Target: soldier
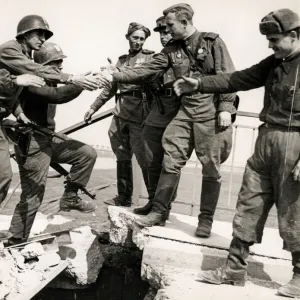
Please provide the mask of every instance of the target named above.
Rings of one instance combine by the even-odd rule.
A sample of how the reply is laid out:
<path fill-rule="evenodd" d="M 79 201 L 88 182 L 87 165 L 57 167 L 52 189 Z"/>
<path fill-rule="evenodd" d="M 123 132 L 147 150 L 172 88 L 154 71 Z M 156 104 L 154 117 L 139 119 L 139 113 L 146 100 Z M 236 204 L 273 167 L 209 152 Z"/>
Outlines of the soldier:
<path fill-rule="evenodd" d="M 89 180 L 97 157 L 96 151 L 90 146 L 78 141 L 70 139 L 65 135 L 61 135 L 61 139 L 56 137 L 50 138 L 38 133 L 33 133 L 29 142 L 28 153 L 24 154 L 19 146 L 15 146 L 16 158 L 18 163 L 22 190 L 21 199 L 15 209 L 11 223 L 10 230 L 12 237 L 9 241 L 12 245 L 27 240 L 37 212 L 42 202 L 50 163 L 52 162 L 61 163 L 66 163 L 71 165 L 71 170 L 68 176 L 65 190 L 60 201 L 60 209 L 66 211 L 73 209 L 83 212 L 91 212 L 95 210 L 95 206 L 89 201 L 82 200 L 77 194 L 80 187 L 85 187 Z M 21 107 L 27 117 L 35 123 L 51 130 L 55 132 L 55 121 L 56 105 L 66 103 L 78 97 L 82 93 L 82 88 L 69 83 L 69 85 L 58 87 L 55 85 L 38 88 L 31 87 L 24 90 L 20 95 Z M 49 66 L 61 72 L 63 60 L 66 57 L 59 46 L 53 43 L 45 43 L 40 50 L 34 52 L 34 62 L 44 66 Z"/>
<path fill-rule="evenodd" d="M 145 119 L 142 135 L 142 140 L 144 151 L 145 167 L 147 168 L 148 176 L 148 183 L 149 201 L 145 206 L 133 209 L 135 214 L 146 215 L 152 210 L 152 201 L 154 197 L 162 167 L 164 151 L 162 144 L 162 136 L 167 126 L 176 115 L 180 106 L 180 99 L 174 95 L 172 85 L 175 79 L 174 74 L 172 69 L 169 69 L 160 79 L 158 89 L 154 96 L 156 97 L 151 106 L 151 110 L 146 120 Z M 159 33 L 162 46 L 165 47 L 172 38 L 170 32 L 167 28 L 164 15 L 156 20 L 156 26 L 153 30 Z M 176 193 L 174 193 L 173 201 L 176 197 Z M 166 217 L 168 219 L 168 213 Z"/>
<path fill-rule="evenodd" d="M 299 158 L 300 146 L 300 138 L 299 134 L 300 126 L 300 79 L 299 75 L 300 67 L 300 16 L 288 9 L 280 9 L 265 16 L 260 23 L 260 33 L 265 35 L 274 54 L 268 57 L 257 64 L 247 69 L 228 74 L 198 78 L 199 79 L 185 78 L 175 83 L 175 90 L 180 94 L 198 90 L 205 93 L 227 93 L 249 90 L 265 86 L 264 105 L 259 117 L 264 124 L 260 127 L 254 153 L 247 163 L 240 192 L 238 197 L 236 212 L 233 222 L 233 236 L 226 265 L 214 271 L 201 272 L 200 277 L 203 281 L 216 284 L 229 283 L 244 285 L 247 267 L 247 258 L 249 254 L 249 246 L 261 242 L 264 226 L 269 212 L 275 202 L 278 213 L 279 232 L 284 242 L 284 249 L 291 252 L 294 275 L 289 283 L 279 288 L 279 294 L 290 297 L 300 297 L 300 187 L 300 162 Z"/>
<path fill-rule="evenodd" d="M 0 69 L 0 205 L 7 195 L 12 178 L 12 171 L 10 161 L 10 157 L 8 140 L 6 139 L 6 135 L 2 128 L 2 122 L 3 118 L 8 117 L 13 110 L 14 110 L 17 103 L 18 97 L 22 89 L 19 87 L 24 86 L 31 86 L 40 87 L 44 85 L 44 80 L 38 76 L 26 74 L 17 76 L 12 76 L 8 71 L 4 69 Z M 18 115 L 19 122 L 26 122 L 28 121 L 22 113 Z M 9 236 L 8 232 L 0 231 L 0 240 Z"/>
<path fill-rule="evenodd" d="M 86 76 L 82 75 L 73 75 L 62 73 L 58 70 L 56 70 L 50 66 L 42 66 L 33 62 L 31 59 L 33 50 L 38 50 L 42 47 L 43 43 L 53 35 L 53 33 L 49 28 L 47 21 L 40 16 L 36 15 L 28 15 L 21 19 L 17 27 L 17 31 L 16 40 L 12 40 L 0 45 L 0 66 L 8 70 L 11 74 L 16 75 L 27 74 L 25 73 L 37 75 L 45 79 L 49 82 L 56 83 L 71 83 L 88 90 L 94 90 L 98 88 L 98 83 L 97 76 L 89 75 Z"/>
<path fill-rule="evenodd" d="M 134 153 L 142 170 L 146 186 L 147 186 L 147 173 L 144 167 L 143 155 L 141 138 L 142 130 L 142 125 L 147 114 L 148 99 L 141 85 L 112 83 L 109 87 L 105 88 L 84 116 L 85 121 L 89 121 L 93 114 L 99 109 L 120 90 L 120 94 L 116 98 L 116 106 L 114 110 L 114 114 L 109 131 L 109 135 L 112 149 L 116 156 L 117 160 L 117 182 L 118 196 L 103 202 L 109 205 L 125 206 L 129 207 L 132 203 L 133 182 L 132 181 L 132 155 Z M 126 36 L 130 46 L 129 53 L 120 56 L 116 65 L 118 68 L 122 66 L 127 67 L 136 67 L 150 60 L 154 52 L 142 48 L 146 40 L 151 34 L 149 29 L 140 24 L 133 22 L 129 26 Z"/>
<path fill-rule="evenodd" d="M 142 226 L 163 225 L 168 206 L 173 197 L 178 185 L 181 169 L 186 163 L 194 150 L 203 167 L 202 172 L 203 176 L 199 220 L 196 236 L 206 237 L 210 236 L 213 218 L 220 192 L 221 184 L 220 164 L 226 160 L 230 153 L 232 142 L 231 114 L 236 111 L 233 105 L 235 94 L 205 94 L 195 93 L 181 98 L 181 105 L 178 113 L 165 130 L 163 138 L 164 155 L 163 166 L 155 196 L 152 210 L 147 216 L 136 221 Z M 172 35 L 173 39 L 159 54 L 155 54 L 150 62 L 146 63 L 139 67 L 131 68 L 123 68 L 121 72 L 116 72 L 111 75 L 106 75 L 106 80 L 117 82 L 128 83 L 142 81 L 160 72 L 165 72 L 169 69 L 173 69 L 175 78 L 179 78 L 184 75 L 193 77 L 233 71 L 234 67 L 226 46 L 218 34 L 198 32 L 192 24 L 193 10 L 188 4 L 177 4 L 170 7 L 163 12 L 166 18 L 166 23 Z"/>

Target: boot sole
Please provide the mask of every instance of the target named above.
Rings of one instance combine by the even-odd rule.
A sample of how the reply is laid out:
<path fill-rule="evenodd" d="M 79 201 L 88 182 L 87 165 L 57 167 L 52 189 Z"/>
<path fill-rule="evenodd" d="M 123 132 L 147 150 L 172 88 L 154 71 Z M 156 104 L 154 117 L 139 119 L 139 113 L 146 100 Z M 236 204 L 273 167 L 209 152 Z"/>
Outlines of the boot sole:
<path fill-rule="evenodd" d="M 66 208 L 62 208 L 64 209 L 60 208 L 60 211 L 71 212 L 69 211 L 74 210 L 84 213 L 90 213 L 95 211 L 96 209 L 84 211 L 77 209 L 73 208 L 75 209 Z"/>
<path fill-rule="evenodd" d="M 147 215 L 151 212 L 141 212 L 133 210 L 133 213 L 139 215 Z"/>
<path fill-rule="evenodd" d="M 300 297 L 300 295 L 291 294 L 283 291 L 280 291 L 280 289 L 278 289 L 278 295 L 284 296 L 286 297 L 299 299 Z"/>
<path fill-rule="evenodd" d="M 144 227 L 148 227 L 159 226 L 164 227 L 166 223 L 166 221 L 163 221 L 157 222 L 153 224 L 145 224 L 141 222 L 138 221 L 140 220 L 136 220 L 136 223 L 140 226 Z"/>
<path fill-rule="evenodd" d="M 195 236 L 203 238 L 208 238 L 211 236 L 211 232 L 210 234 L 199 233 L 195 232 Z"/>
<path fill-rule="evenodd" d="M 227 284 L 225 285 L 241 286 L 241 287 L 245 286 L 245 281 L 240 281 L 228 280 L 220 282 L 219 281 L 215 281 L 204 278 L 198 277 L 197 280 L 202 282 L 216 285 Z"/>

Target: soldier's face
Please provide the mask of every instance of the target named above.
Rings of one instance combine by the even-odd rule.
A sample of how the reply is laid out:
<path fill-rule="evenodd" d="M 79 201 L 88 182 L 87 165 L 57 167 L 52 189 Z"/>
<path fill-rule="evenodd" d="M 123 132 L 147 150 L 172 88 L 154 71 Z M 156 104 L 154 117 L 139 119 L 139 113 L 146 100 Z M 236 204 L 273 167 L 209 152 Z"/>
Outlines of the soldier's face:
<path fill-rule="evenodd" d="M 45 33 L 43 30 L 33 30 L 25 34 L 25 36 L 24 39 L 27 46 L 30 50 L 38 50 L 41 48 L 45 41 L 46 40 Z"/>
<path fill-rule="evenodd" d="M 172 36 L 170 32 L 166 27 L 165 29 L 163 29 L 159 31 L 160 35 L 160 40 L 163 47 L 165 47 L 167 43 L 171 38 L 172 40 Z"/>
<path fill-rule="evenodd" d="M 52 66 L 54 69 L 61 71 L 63 68 L 62 63 L 63 65 L 63 59 L 58 60 L 52 61 L 47 64 L 48 65 Z"/>
<path fill-rule="evenodd" d="M 166 17 L 166 24 L 169 31 L 171 35 L 174 40 L 179 40 L 185 37 L 185 27 L 181 19 L 180 21 L 176 16 L 175 13 L 168 13 Z"/>
<path fill-rule="evenodd" d="M 145 32 L 142 30 L 138 30 L 134 32 L 128 37 L 128 39 L 129 43 L 131 52 L 132 51 L 137 51 L 141 50 L 145 42 L 146 38 Z"/>
<path fill-rule="evenodd" d="M 281 59 L 286 57 L 290 54 L 294 52 L 295 48 L 297 47 L 297 43 L 295 43 L 295 38 L 289 33 L 287 34 L 271 34 L 266 36 L 266 37 L 269 42 L 269 48 L 271 48 L 274 52 L 274 54 L 277 59 Z"/>

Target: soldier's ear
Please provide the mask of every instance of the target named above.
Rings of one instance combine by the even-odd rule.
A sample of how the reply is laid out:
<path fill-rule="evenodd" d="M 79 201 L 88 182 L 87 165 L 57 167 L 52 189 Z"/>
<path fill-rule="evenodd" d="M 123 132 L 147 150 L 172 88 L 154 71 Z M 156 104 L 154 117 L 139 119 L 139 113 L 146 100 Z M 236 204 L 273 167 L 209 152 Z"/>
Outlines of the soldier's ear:
<path fill-rule="evenodd" d="M 291 38 L 294 39 L 299 39 L 299 37 L 297 31 L 293 30 L 289 32 Z"/>

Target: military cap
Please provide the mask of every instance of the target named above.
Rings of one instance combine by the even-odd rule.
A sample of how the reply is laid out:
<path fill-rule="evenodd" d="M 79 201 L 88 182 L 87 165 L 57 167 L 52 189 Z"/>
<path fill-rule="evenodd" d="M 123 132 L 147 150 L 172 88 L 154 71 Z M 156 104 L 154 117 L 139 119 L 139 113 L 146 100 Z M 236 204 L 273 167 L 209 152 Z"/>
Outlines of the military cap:
<path fill-rule="evenodd" d="M 126 39 L 127 38 L 134 32 L 138 30 L 143 30 L 145 32 L 146 36 L 147 39 L 151 34 L 150 30 L 146 27 L 141 24 L 135 22 L 131 22 L 129 25 L 128 30 L 126 35 Z"/>
<path fill-rule="evenodd" d="M 166 28 L 167 27 L 166 24 L 165 16 L 163 16 L 159 17 L 156 21 L 156 26 L 153 30 L 156 32 L 160 32 L 159 31 Z"/>
<path fill-rule="evenodd" d="M 300 18 L 298 14 L 289 9 L 279 9 L 266 15 L 261 21 L 260 26 L 259 24 L 261 34 L 265 35 L 272 34 L 278 34 L 282 33 L 287 32 L 296 28 L 300 27 Z"/>
<path fill-rule="evenodd" d="M 165 16 L 173 9 L 178 8 L 183 9 L 188 11 L 191 15 L 192 17 L 194 14 L 194 12 L 192 8 L 189 4 L 183 3 L 178 3 L 180 4 L 176 4 L 171 6 L 163 11 L 163 15 Z"/>

